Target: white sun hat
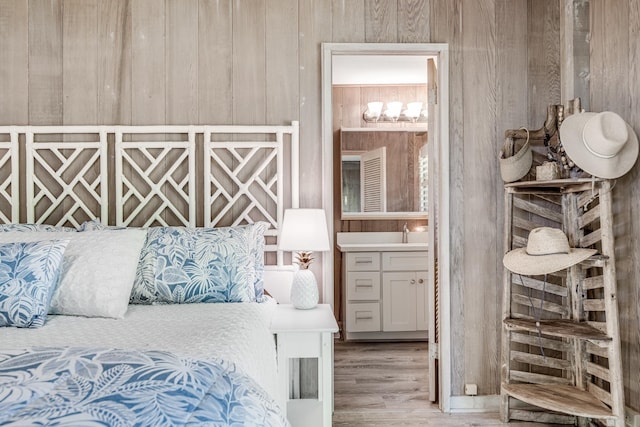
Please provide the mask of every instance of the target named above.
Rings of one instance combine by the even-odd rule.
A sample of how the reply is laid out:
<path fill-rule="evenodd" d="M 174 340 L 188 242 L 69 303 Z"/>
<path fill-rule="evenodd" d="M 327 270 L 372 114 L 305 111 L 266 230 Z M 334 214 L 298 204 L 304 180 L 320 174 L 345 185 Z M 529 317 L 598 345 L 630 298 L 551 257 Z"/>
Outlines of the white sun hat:
<path fill-rule="evenodd" d="M 608 111 L 598 113 L 589 112 L 573 114 L 565 118 L 560 127 L 560 140 L 568 156 L 579 168 L 596 177 L 610 179 L 615 179 L 627 173 L 634 165 L 638 156 L 638 138 L 634 131 L 618 114 Z"/>
<path fill-rule="evenodd" d="M 526 275 L 541 275 L 556 272 L 570 267 L 588 258 L 596 253 L 596 249 L 571 248 L 564 232 L 560 229 L 548 227 L 539 227 L 530 231 L 526 248 L 518 248 L 507 253 L 503 259 L 503 263 L 506 268 L 514 273 Z"/>

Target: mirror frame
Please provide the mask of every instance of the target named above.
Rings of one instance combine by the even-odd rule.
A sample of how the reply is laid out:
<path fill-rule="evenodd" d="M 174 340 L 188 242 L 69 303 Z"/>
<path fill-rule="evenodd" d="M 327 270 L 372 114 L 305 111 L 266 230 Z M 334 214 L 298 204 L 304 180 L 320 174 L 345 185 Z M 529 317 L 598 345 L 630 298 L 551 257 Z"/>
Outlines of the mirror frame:
<path fill-rule="evenodd" d="M 439 57 L 439 52 L 432 48 L 438 44 L 359 44 L 346 43 L 328 44 L 323 45 L 332 45 L 331 55 L 365 55 L 369 54 L 382 55 L 428 56 Z M 428 220 L 428 212 L 416 211 L 352 212 L 345 212 L 341 210 L 341 220 Z M 326 57 L 326 52 L 323 52 L 323 63 L 329 62 L 328 71 L 328 80 L 326 74 L 323 74 L 323 85 L 327 85 L 333 86 L 332 69 L 333 65 L 332 56 Z M 331 117 L 331 121 L 327 124 L 323 119 L 323 135 L 333 132 L 333 106 L 331 101 L 328 101 L 329 112 L 326 117 Z M 324 104 L 325 100 L 333 98 L 325 98 L 326 94 L 323 94 L 323 109 L 328 107 Z M 433 150 L 429 149 L 429 155 L 433 154 Z M 371 130 L 379 130 L 379 128 L 371 128 Z M 408 130 L 404 128 L 397 130 Z M 341 170 L 333 172 L 339 172 L 341 175 Z M 369 128 L 364 128 L 361 130 L 366 130 Z"/>
<path fill-rule="evenodd" d="M 428 220 L 428 212 L 418 211 L 406 212 L 408 211 L 396 211 L 374 212 L 346 212 L 340 209 L 341 216 L 341 220 L 394 220 L 399 219 L 410 220 Z M 383 129 L 382 131 L 421 132 L 428 129 L 422 127 L 421 128 L 401 129 Z M 369 131 L 380 131 L 380 128 L 362 128 L 356 130 Z M 342 169 L 333 172 L 340 173 L 342 183 Z M 433 153 L 429 148 L 429 156 Z M 353 130 L 356 128 L 349 128 L 346 130 Z M 342 192 L 342 188 L 338 189 Z"/>

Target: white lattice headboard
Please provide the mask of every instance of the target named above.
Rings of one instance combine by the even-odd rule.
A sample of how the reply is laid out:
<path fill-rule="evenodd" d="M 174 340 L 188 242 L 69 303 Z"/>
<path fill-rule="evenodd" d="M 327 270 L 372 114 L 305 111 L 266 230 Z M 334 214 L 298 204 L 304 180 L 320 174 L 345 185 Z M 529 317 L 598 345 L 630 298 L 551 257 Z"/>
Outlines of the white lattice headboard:
<path fill-rule="evenodd" d="M 0 223 L 22 222 L 77 226 L 87 220 L 99 218 L 105 224 L 132 226 L 175 225 L 212 227 L 265 221 L 270 224 L 267 240 L 267 251 L 276 251 L 276 239 L 285 207 L 299 207 L 299 136 L 298 121 L 285 126 L 0 126 Z M 283 265 L 283 254 L 278 252 L 277 265 Z"/>

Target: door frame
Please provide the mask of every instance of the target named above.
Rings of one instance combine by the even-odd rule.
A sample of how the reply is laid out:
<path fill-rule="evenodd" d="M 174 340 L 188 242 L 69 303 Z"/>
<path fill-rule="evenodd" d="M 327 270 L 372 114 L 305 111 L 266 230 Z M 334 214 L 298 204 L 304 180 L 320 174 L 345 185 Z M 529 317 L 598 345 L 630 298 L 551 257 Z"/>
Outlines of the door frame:
<path fill-rule="evenodd" d="M 438 60 L 437 128 L 438 128 L 437 160 L 439 167 L 439 175 L 436 180 L 428 180 L 438 183 L 437 220 L 437 247 L 439 295 L 439 365 L 439 405 L 442 412 L 450 412 L 451 378 L 450 289 L 450 268 L 449 161 L 449 51 L 448 44 L 436 43 L 322 43 L 322 146 L 322 183 L 323 207 L 326 215 L 332 249 L 334 245 L 333 188 L 333 153 L 332 76 L 332 59 L 334 55 L 380 54 L 437 56 Z M 323 256 L 323 302 L 334 305 L 333 279 L 334 275 L 333 252 L 328 256 Z M 436 255 L 435 251 L 429 251 L 429 264 L 434 265 Z M 433 281 L 433 274 L 429 273 L 429 282 Z M 433 289 L 434 284 L 430 282 L 430 289 Z"/>

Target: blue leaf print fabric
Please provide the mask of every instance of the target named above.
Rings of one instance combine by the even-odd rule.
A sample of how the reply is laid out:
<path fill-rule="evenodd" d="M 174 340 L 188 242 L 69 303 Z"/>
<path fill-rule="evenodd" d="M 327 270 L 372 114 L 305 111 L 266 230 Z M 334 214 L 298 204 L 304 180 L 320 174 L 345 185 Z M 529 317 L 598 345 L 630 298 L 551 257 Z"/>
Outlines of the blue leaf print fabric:
<path fill-rule="evenodd" d="M 64 253 L 69 240 L 53 240 L 29 243 L 13 243 L 0 245 L 0 326 L 13 326 L 27 328 L 36 328 L 44 325 L 53 293 L 57 284 Z"/>
<path fill-rule="evenodd" d="M 0 232 L 24 232 L 35 231 L 58 232 L 76 232 L 77 230 L 72 227 L 59 226 L 55 226 L 44 224 L 23 224 L 11 223 L 9 224 L 0 224 Z"/>
<path fill-rule="evenodd" d="M 223 361 L 203 360 L 179 356 L 171 352 L 69 347 L 71 348 L 35 348 L 24 350 L 0 351 L 0 424 L 9 426 L 26 425 L 105 426 L 113 427 L 128 426 L 289 426 L 288 422 L 273 399 L 269 397 L 255 381 L 236 369 L 235 365 Z"/>
<path fill-rule="evenodd" d="M 264 233 L 268 225 L 261 222 L 244 226 L 213 228 L 155 227 L 147 229 L 147 239 L 141 251 L 137 274 L 132 293 L 131 302 L 141 304 L 161 303 L 240 302 L 260 301 L 263 295 L 264 245 Z"/>

